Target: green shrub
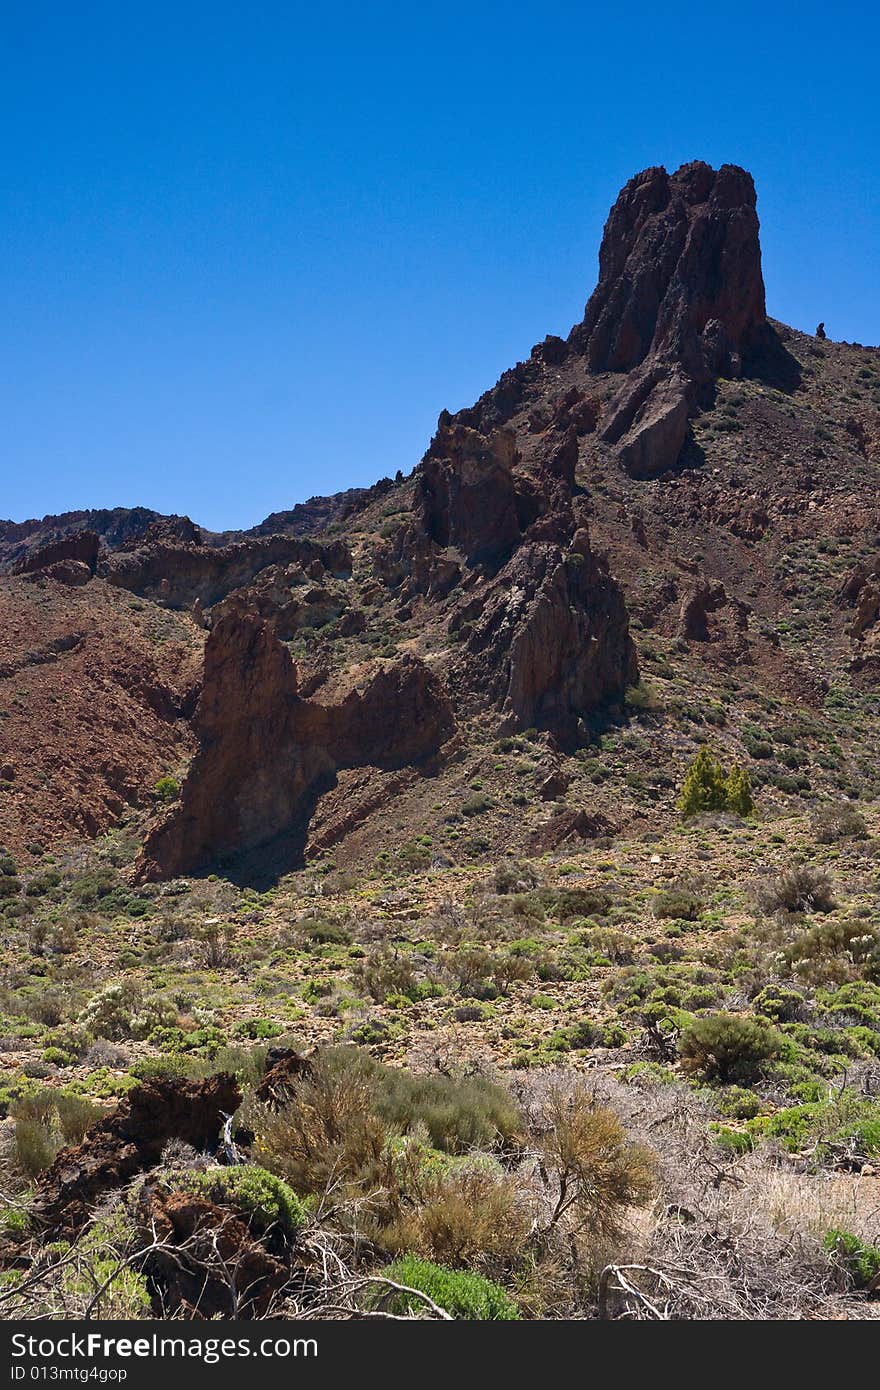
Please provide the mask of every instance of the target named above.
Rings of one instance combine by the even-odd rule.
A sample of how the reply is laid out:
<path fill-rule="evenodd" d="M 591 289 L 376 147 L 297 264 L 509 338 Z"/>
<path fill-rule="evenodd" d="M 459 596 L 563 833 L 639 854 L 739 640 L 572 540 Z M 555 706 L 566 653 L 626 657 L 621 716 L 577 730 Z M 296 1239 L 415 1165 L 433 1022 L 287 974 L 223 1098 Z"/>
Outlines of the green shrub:
<path fill-rule="evenodd" d="M 804 1017 L 807 1009 L 806 999 L 799 991 L 779 985 L 771 984 L 764 987 L 752 1000 L 752 1007 L 756 1012 L 769 1018 L 778 1023 L 799 1021 Z"/>
<path fill-rule="evenodd" d="M 305 940 L 316 945 L 346 945 L 352 942 L 352 934 L 348 928 L 339 923 L 318 919 L 303 919 L 297 923 L 297 930 Z"/>
<path fill-rule="evenodd" d="M 831 1229 L 826 1234 L 823 1242 L 826 1249 L 835 1256 L 837 1262 L 845 1271 L 856 1289 L 864 1289 L 870 1287 L 877 1287 L 880 1280 L 880 1248 L 863 1241 L 851 1233 L 837 1229 Z"/>
<path fill-rule="evenodd" d="M 101 1115 L 101 1110 L 90 1101 L 73 1092 L 45 1087 L 29 1091 L 19 1097 L 11 1107 L 15 1124 L 14 1137 L 14 1154 L 19 1167 L 28 1178 L 34 1179 L 51 1164 L 57 1152 L 65 1145 L 79 1142 L 87 1130 Z"/>
<path fill-rule="evenodd" d="M 765 1020 L 733 1014 L 719 1012 L 695 1018 L 682 1033 L 678 1044 L 682 1070 L 710 1082 L 751 1084 L 759 1077 L 765 1064 L 779 1054 L 784 1042 L 780 1034 Z"/>
<path fill-rule="evenodd" d="M 786 950 L 785 957 L 790 968 L 801 962 L 844 955 L 849 957 L 857 964 L 869 960 L 880 945 L 880 931 L 863 920 L 849 920 L 841 921 L 832 919 L 818 924 L 799 935 Z"/>
<path fill-rule="evenodd" d="M 652 905 L 654 916 L 660 919 L 673 919 L 693 922 L 698 920 L 703 906 L 702 901 L 698 895 L 686 887 L 678 887 L 658 892 L 654 897 Z"/>
<path fill-rule="evenodd" d="M 261 1235 L 276 1226 L 288 1237 L 293 1237 L 306 1224 L 306 1213 L 300 1200 L 286 1182 L 261 1167 L 247 1164 L 206 1170 L 177 1170 L 162 1175 L 162 1184 L 171 1189 L 190 1192 L 216 1204 L 229 1206 L 244 1216 L 253 1230 Z"/>
<path fill-rule="evenodd" d="M 27 1178 L 34 1179 L 51 1164 L 61 1144 L 59 1135 L 40 1120 L 22 1118 L 16 1121 L 14 1136 L 14 1151 L 17 1164 Z"/>
<path fill-rule="evenodd" d="M 172 802 L 178 798 L 180 791 L 180 786 L 177 780 L 169 774 L 159 778 L 155 784 L 154 790 L 157 797 L 161 800 L 167 802 Z"/>
<path fill-rule="evenodd" d="M 851 1163 L 852 1167 L 859 1167 L 866 1157 L 871 1158 L 880 1152 L 880 1103 L 844 1092 L 829 1100 L 808 1101 L 800 1105 L 788 1107 L 770 1116 L 759 1116 L 748 1122 L 747 1127 L 754 1138 L 777 1138 L 791 1153 L 809 1150 L 817 1162 Z"/>
<path fill-rule="evenodd" d="M 409 1255 L 378 1271 L 378 1276 L 423 1293 L 457 1320 L 519 1320 L 520 1314 L 517 1305 L 500 1286 L 476 1274 L 454 1270 Z M 400 1314 L 425 1312 L 426 1304 L 416 1296 L 380 1289 L 370 1294 L 369 1303 L 374 1307 L 381 1306 L 388 1311 Z"/>
<path fill-rule="evenodd" d="M 146 1039 L 154 1029 L 173 1026 L 178 1013 L 170 1001 L 158 995 L 145 997 L 136 981 L 124 980 L 107 984 L 90 999 L 79 1017 L 79 1023 L 96 1037 L 117 1041 L 128 1038 Z"/>
<path fill-rule="evenodd" d="M 259 1150 L 265 1165 L 286 1178 L 298 1193 L 323 1192 L 328 1183 L 348 1185 L 363 1193 L 387 1184 L 387 1144 L 389 1135 L 422 1132 L 433 1148 L 456 1154 L 518 1143 L 521 1124 L 519 1111 L 507 1091 L 481 1077 L 453 1078 L 438 1074 L 419 1074 L 383 1065 L 358 1048 L 324 1048 L 308 1073 L 298 1078 L 285 1105 L 279 1111 L 256 1116 Z"/>

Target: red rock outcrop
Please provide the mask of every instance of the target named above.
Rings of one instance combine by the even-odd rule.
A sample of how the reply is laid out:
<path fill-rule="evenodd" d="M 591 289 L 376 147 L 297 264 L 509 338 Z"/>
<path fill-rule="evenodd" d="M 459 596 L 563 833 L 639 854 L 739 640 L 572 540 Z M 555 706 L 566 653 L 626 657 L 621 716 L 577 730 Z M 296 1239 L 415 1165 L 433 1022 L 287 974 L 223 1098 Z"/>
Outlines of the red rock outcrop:
<path fill-rule="evenodd" d="M 592 372 L 627 372 L 627 379 L 605 412 L 601 435 L 616 447 L 622 464 L 634 476 L 652 478 L 674 466 L 684 443 L 690 415 L 698 404 L 700 390 L 718 374 L 739 375 L 744 357 L 758 349 L 768 332 L 753 180 L 745 170 L 728 164 L 716 171 L 696 161 L 671 174 L 658 167 L 645 170 L 625 185 L 609 215 L 600 251 L 598 284 L 587 306 L 584 321 L 571 332 L 569 346 L 585 356 Z"/>
<path fill-rule="evenodd" d="M 295 565 L 307 569 L 317 561 L 322 569 L 342 577 L 351 573 L 351 556 L 347 546 L 340 541 L 323 544 L 282 534 L 239 541 L 229 545 L 212 547 L 199 543 L 161 540 L 132 549 L 108 553 L 99 563 L 98 572 L 107 582 L 173 608 L 189 610 L 197 599 L 204 608 L 214 605 L 231 593 L 251 583 L 264 570 L 273 565 Z"/>
<path fill-rule="evenodd" d="M 456 423 L 447 412 L 442 412 L 435 435 L 420 467 L 416 488 L 416 507 L 428 539 L 441 548 L 452 547 L 460 552 L 467 564 L 496 564 L 510 553 L 521 537 L 513 469 L 516 458 L 516 437 L 510 429 L 497 429 L 487 437 L 464 424 Z"/>
<path fill-rule="evenodd" d="M 362 674 L 362 682 L 326 704 L 299 696 L 297 668 L 270 625 L 245 612 L 225 614 L 215 625 L 206 644 L 203 689 L 194 719 L 200 745 L 175 807 L 147 838 L 138 868 L 141 878 L 160 878 L 203 869 L 219 859 L 262 846 L 281 836 L 305 832 L 319 792 L 331 784 L 338 768 L 369 765 L 393 768 L 421 762 L 437 751 L 453 730 L 452 714 L 442 684 L 421 660 L 406 655 L 387 667 L 372 667 Z"/>
<path fill-rule="evenodd" d="M 503 716 L 502 728 L 548 728 L 564 739 L 572 736 L 580 720 L 606 705 L 622 702 L 626 686 L 637 680 L 637 666 L 622 589 L 590 546 L 588 532 L 580 528 L 567 549 L 558 544 L 536 542 L 522 545 L 493 582 L 456 611 L 449 628 L 466 635 L 465 686 L 483 691 Z"/>
<path fill-rule="evenodd" d="M 99 535 L 91 531 L 79 531 L 61 536 L 27 553 L 11 567 L 14 574 L 24 574 L 51 569 L 62 564 L 74 563 L 86 566 L 90 573 L 94 573 L 97 565 L 100 543 Z"/>
<path fill-rule="evenodd" d="M 185 1318 L 264 1318 L 270 1313 L 274 1300 L 291 1277 L 289 1268 L 272 1256 L 238 1215 L 224 1207 L 186 1191 L 164 1192 L 157 1185 L 147 1184 L 137 1207 L 141 1225 L 151 1242 L 142 1265 L 153 1290 L 158 1316 Z"/>
<path fill-rule="evenodd" d="M 284 641 L 290 640 L 303 628 L 321 628 L 347 614 L 350 630 L 357 631 L 365 620 L 362 613 L 359 621 L 354 617 L 345 583 L 336 579 L 326 571 L 321 560 L 313 559 L 306 570 L 300 563 L 289 565 L 272 565 L 262 571 L 243 588 L 234 590 L 215 607 L 212 617 L 215 622 L 224 612 L 249 612 L 264 619 L 273 621 L 277 635 Z"/>
<path fill-rule="evenodd" d="M 201 1151 L 216 1147 L 225 1117 L 235 1112 L 242 1099 L 236 1078 L 223 1072 L 201 1081 L 156 1078 L 131 1090 L 113 1111 L 90 1128 L 80 1144 L 62 1149 L 41 1178 L 31 1210 L 34 1220 L 54 1233 L 75 1232 L 86 1222 L 95 1203 L 108 1191 L 120 1187 L 136 1174 L 156 1165 L 168 1140 L 178 1139 Z"/>

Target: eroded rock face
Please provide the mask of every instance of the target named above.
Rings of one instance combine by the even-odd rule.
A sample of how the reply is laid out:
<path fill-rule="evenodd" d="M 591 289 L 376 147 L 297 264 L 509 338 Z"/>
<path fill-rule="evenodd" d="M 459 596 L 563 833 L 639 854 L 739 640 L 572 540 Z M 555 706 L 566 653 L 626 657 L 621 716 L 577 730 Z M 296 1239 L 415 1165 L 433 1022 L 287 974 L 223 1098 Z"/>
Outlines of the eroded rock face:
<path fill-rule="evenodd" d="M 178 1139 L 201 1151 L 215 1148 L 226 1116 L 235 1112 L 242 1099 L 235 1077 L 221 1072 L 200 1082 L 156 1078 L 131 1090 L 113 1112 L 91 1127 L 80 1144 L 62 1149 L 42 1177 L 32 1208 L 34 1219 L 53 1233 L 74 1232 L 85 1223 L 93 1206 L 105 1192 L 120 1187 L 135 1175 L 157 1164 L 167 1140 Z"/>
<path fill-rule="evenodd" d="M 284 641 L 291 640 L 301 629 L 323 627 L 352 612 L 345 582 L 337 580 L 325 570 L 321 560 L 313 560 L 306 571 L 301 564 L 268 566 L 241 590 L 234 590 L 214 609 L 214 621 L 224 612 L 245 611 L 274 622 L 276 633 Z"/>
<path fill-rule="evenodd" d="M 12 568 L 12 573 L 25 574 L 54 569 L 58 566 L 75 564 L 85 566 L 89 574 L 93 574 L 97 564 L 101 538 L 96 533 L 87 530 L 64 535 L 23 556 Z"/>
<path fill-rule="evenodd" d="M 445 411 L 440 418 L 438 430 L 422 462 L 417 483 L 416 502 L 427 538 L 440 548 L 455 547 L 469 565 L 497 562 L 511 552 L 521 536 L 513 469 L 516 458 L 515 432 L 503 427 L 486 436 L 462 423 L 458 423 Z"/>
<path fill-rule="evenodd" d="M 728 164 L 716 171 L 696 161 L 670 175 L 663 167 L 645 170 L 624 186 L 608 218 L 601 247 L 599 280 L 581 323 L 571 333 L 569 344 L 585 356 L 592 371 L 628 373 L 627 379 L 604 414 L 602 436 L 617 447 L 622 464 L 634 476 L 652 478 L 674 466 L 686 438 L 688 418 L 697 404 L 701 388 L 719 374 L 739 375 L 744 357 L 758 348 L 767 330 L 754 184 L 748 172 Z"/>
<path fill-rule="evenodd" d="M 161 540 L 129 550 L 110 553 L 99 563 L 98 572 L 107 582 L 173 608 L 189 610 L 197 600 L 204 609 L 212 606 L 234 591 L 248 585 L 267 567 L 296 565 L 307 569 L 316 561 L 331 574 L 348 575 L 351 569 L 351 554 L 343 542 L 332 542 L 326 545 L 285 535 L 274 535 L 250 539 L 219 547 L 209 547 L 194 541 Z"/>
<path fill-rule="evenodd" d="M 587 530 L 578 530 L 569 546 L 538 542 L 522 545 L 494 582 L 456 613 L 450 625 L 453 631 L 467 631 L 467 679 L 485 692 L 502 713 L 502 728 L 548 728 L 564 739 L 573 736 L 579 721 L 604 706 L 622 701 L 626 686 L 637 680 L 637 666 L 622 589 L 590 547 Z"/>
<path fill-rule="evenodd" d="M 180 801 L 147 838 L 137 872 L 143 878 L 161 878 L 204 869 L 218 859 L 262 846 L 287 832 L 304 835 L 318 795 L 332 784 L 338 768 L 368 765 L 390 768 L 419 763 L 437 751 L 453 730 L 453 720 L 443 685 L 421 660 L 407 655 L 387 667 L 370 668 L 358 683 L 327 704 L 300 697 L 296 667 L 271 626 L 248 612 L 233 612 L 220 617 L 206 643 L 204 685 L 194 719 L 200 746 L 182 789 Z"/>

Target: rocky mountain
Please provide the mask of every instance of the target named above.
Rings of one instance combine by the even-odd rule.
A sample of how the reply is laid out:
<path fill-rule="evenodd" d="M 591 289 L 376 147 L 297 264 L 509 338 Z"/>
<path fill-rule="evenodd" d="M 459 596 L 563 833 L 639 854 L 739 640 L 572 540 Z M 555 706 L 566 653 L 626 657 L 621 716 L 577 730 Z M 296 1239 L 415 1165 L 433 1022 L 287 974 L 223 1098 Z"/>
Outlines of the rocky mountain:
<path fill-rule="evenodd" d="M 108 830 L 125 810 L 146 837 L 138 872 L 146 878 L 256 861 L 269 876 L 328 852 L 353 862 L 375 854 L 392 813 L 402 832 L 447 838 L 443 856 L 517 849 L 543 834 L 585 792 L 594 751 L 611 730 L 640 729 L 600 798 L 601 825 L 635 824 L 669 804 L 678 768 L 709 724 L 744 755 L 773 710 L 807 720 L 816 744 L 807 774 L 780 755 L 752 760 L 774 799 L 846 782 L 864 757 L 860 719 L 875 707 L 880 624 L 878 466 L 880 462 L 880 351 L 813 337 L 767 318 L 754 184 L 744 169 L 695 162 L 674 172 L 649 168 L 626 184 L 610 212 L 600 250 L 598 284 L 568 338 L 548 337 L 467 410 L 441 413 L 436 434 L 413 474 L 281 511 L 250 532 L 212 536 L 187 519 L 119 509 L 0 524 L 3 626 L 0 838 L 20 849 Z M 496 750 L 507 739 L 529 754 L 517 811 Z M 849 702 L 854 708 L 839 767 L 823 767 L 818 749 Z M 181 798 L 149 826 L 160 772 L 182 779 Z M 478 834 L 447 836 L 464 802 L 482 799 Z"/>
<path fill-rule="evenodd" d="M 187 518 L 123 509 L 0 525 L 0 1254 L 6 1318 L 295 1318 L 420 1317 L 723 1320 L 872 1318 L 880 1308 L 880 878 L 880 351 L 787 327 L 766 315 L 755 191 L 745 170 L 696 164 L 642 172 L 623 189 L 605 225 L 597 286 L 568 338 L 547 337 L 466 410 L 445 412 L 413 473 L 280 511 L 249 532 L 210 534 Z"/>

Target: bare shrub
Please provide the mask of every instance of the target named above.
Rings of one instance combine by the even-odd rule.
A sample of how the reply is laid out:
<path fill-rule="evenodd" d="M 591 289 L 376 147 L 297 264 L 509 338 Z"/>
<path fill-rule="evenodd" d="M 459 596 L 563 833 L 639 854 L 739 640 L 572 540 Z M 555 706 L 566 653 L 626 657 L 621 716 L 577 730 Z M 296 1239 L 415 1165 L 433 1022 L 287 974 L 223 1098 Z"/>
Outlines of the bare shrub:
<path fill-rule="evenodd" d="M 832 911 L 836 904 L 831 880 L 826 870 L 809 866 L 796 866 L 761 880 L 755 885 L 754 894 L 756 905 L 761 912 L 768 914 L 783 912 L 793 913 L 824 912 Z"/>
<path fill-rule="evenodd" d="M 629 1141 L 619 1118 L 613 1111 L 601 1105 L 581 1086 L 567 1096 L 555 1089 L 549 1099 L 549 1129 L 542 1146 L 545 1165 L 556 1175 L 557 1196 L 549 1221 L 550 1229 L 569 1211 L 598 1240 L 613 1239 L 621 1234 L 622 1218 L 627 1209 L 647 1201 L 653 1189 L 655 1174 L 655 1158 L 647 1147 Z"/>

